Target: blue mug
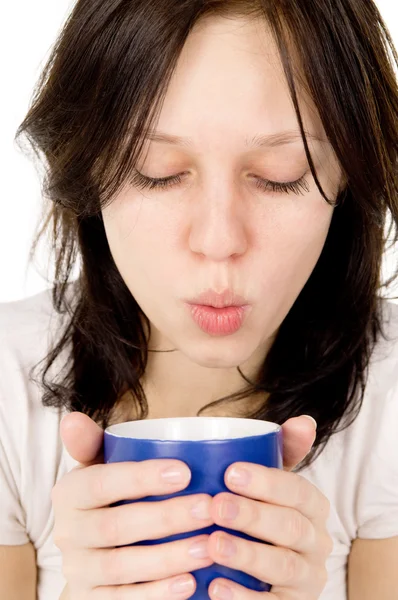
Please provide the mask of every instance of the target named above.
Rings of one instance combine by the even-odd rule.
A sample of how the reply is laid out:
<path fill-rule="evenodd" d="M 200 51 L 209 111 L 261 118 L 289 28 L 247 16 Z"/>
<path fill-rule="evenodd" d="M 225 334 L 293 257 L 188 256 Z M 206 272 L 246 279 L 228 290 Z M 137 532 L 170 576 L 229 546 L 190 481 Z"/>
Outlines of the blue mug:
<path fill-rule="evenodd" d="M 283 468 L 282 445 L 282 430 L 280 426 L 271 422 L 252 419 L 225 417 L 181 417 L 131 421 L 110 426 L 104 431 L 104 463 L 165 458 L 181 460 L 187 464 L 191 472 L 190 484 L 182 491 L 168 495 L 148 496 L 139 500 L 124 500 L 114 505 L 140 501 L 160 501 L 173 497 L 199 493 L 204 493 L 214 496 L 221 492 L 232 492 L 224 484 L 224 473 L 233 462 L 250 462 L 268 467 Z M 196 600 L 209 600 L 208 587 L 213 579 L 220 577 L 227 578 L 255 591 L 269 591 L 271 586 L 264 582 L 243 572 L 220 565 L 215 564 L 192 572 L 198 585 L 192 598 Z M 216 525 L 155 540 L 142 541 L 131 545 L 151 545 L 176 540 L 220 530 L 249 540 L 260 541 L 243 533 Z"/>

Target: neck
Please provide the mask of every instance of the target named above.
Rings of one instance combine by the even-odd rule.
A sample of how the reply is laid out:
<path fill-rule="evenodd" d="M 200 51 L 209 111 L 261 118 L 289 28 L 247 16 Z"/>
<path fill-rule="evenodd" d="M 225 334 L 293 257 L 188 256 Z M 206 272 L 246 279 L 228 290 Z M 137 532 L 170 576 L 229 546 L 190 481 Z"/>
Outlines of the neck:
<path fill-rule="evenodd" d="M 238 371 L 237 367 L 227 368 L 214 368 L 204 367 L 193 362 L 181 352 L 176 350 L 172 352 L 149 352 L 147 368 L 142 383 L 148 401 L 149 409 L 148 418 L 197 416 L 199 410 L 216 400 L 237 392 L 247 389 L 248 385 Z M 246 413 L 265 400 L 264 394 L 255 396 L 249 395 L 242 399 L 230 401 L 208 409 L 204 412 L 203 416 L 242 416 Z M 267 346 L 260 347 L 240 368 L 245 377 L 251 381 L 256 380 L 259 370 L 263 363 L 265 354 L 269 349 L 269 341 Z M 149 344 L 150 349 L 159 349 L 160 344 Z"/>

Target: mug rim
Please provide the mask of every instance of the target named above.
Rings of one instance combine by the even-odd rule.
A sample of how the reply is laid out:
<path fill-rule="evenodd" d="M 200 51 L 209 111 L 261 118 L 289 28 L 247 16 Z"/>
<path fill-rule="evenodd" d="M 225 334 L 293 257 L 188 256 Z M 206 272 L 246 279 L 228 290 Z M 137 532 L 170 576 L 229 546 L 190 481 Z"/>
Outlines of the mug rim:
<path fill-rule="evenodd" d="M 282 429 L 281 425 L 274 422 L 265 420 L 236 417 L 197 417 L 168 417 L 148 419 L 140 419 L 118 423 L 109 426 L 104 430 L 104 434 L 118 439 L 133 439 L 142 442 L 147 442 L 188 443 L 205 442 L 219 442 L 259 437 L 277 433 Z M 133 427 L 139 430 L 148 427 L 148 423 L 155 423 L 165 425 L 172 422 L 187 423 L 199 420 L 211 422 L 217 421 L 218 424 L 222 421 L 232 426 L 244 421 L 246 425 L 255 425 L 254 429 L 252 433 L 246 431 L 237 437 L 233 435 L 226 437 L 219 438 L 205 437 L 197 439 L 186 439 L 180 438 L 177 440 L 167 437 L 156 436 L 150 437 L 135 437 L 134 434 L 126 433 L 129 428 Z M 263 426 L 265 431 L 260 431 Z"/>

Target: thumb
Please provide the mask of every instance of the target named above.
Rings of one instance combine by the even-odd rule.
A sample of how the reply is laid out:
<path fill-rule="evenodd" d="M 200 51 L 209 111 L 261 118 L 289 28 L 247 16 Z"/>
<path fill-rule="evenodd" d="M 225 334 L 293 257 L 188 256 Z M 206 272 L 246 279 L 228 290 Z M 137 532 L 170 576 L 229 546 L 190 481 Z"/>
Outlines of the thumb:
<path fill-rule="evenodd" d="M 305 415 L 289 419 L 282 425 L 283 437 L 283 457 L 285 470 L 292 470 L 307 456 L 311 449 L 316 438 L 316 422 L 313 418 Z"/>
<path fill-rule="evenodd" d="M 86 415 L 80 412 L 73 412 L 66 415 L 62 420 L 60 426 L 60 433 L 62 441 L 67 451 L 73 459 L 86 466 L 103 462 L 103 440 L 104 432 L 98 424 Z"/>

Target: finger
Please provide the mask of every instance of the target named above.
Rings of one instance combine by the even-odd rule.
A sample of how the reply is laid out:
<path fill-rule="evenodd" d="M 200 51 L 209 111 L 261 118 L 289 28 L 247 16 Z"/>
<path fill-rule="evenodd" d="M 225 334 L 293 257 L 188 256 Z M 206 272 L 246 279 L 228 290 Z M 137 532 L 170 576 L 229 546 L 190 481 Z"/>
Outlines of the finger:
<path fill-rule="evenodd" d="M 310 520 L 297 510 L 254 500 L 228 493 L 221 493 L 214 497 L 211 509 L 214 522 L 223 527 L 243 532 L 255 538 L 298 552 L 312 553 L 315 547 L 318 552 L 317 537 L 317 532 Z"/>
<path fill-rule="evenodd" d="M 302 555 L 291 550 L 258 542 L 250 541 L 221 531 L 217 531 L 209 535 L 208 547 L 211 559 L 216 563 L 242 571 L 268 584 L 289 587 L 301 587 L 305 585 L 310 577 L 309 564 Z"/>
<path fill-rule="evenodd" d="M 209 566 L 214 562 L 209 557 L 207 548 L 208 536 L 202 535 L 166 543 L 151 545 L 130 546 L 110 549 L 86 550 L 71 553 L 73 561 L 69 563 L 69 553 L 65 553 L 63 557 L 63 570 L 66 580 L 76 581 L 81 586 L 91 588 L 97 586 L 114 586 L 154 581 L 187 573 Z M 81 568 L 81 564 L 85 565 L 84 571 Z"/>
<path fill-rule="evenodd" d="M 259 592 L 251 590 L 230 580 L 221 578 L 218 578 L 213 580 L 208 589 L 209 597 L 213 600 L 278 600 L 280 597 L 270 592 Z"/>
<path fill-rule="evenodd" d="M 76 517 L 67 524 L 68 530 L 63 537 L 74 547 L 95 548 L 108 548 L 116 546 L 123 546 L 145 540 L 153 540 L 184 532 L 190 532 L 212 525 L 213 521 L 210 515 L 212 500 L 211 495 L 201 494 L 195 494 L 154 502 L 141 502 L 113 507 L 87 511 L 78 511 Z M 84 539 L 80 534 L 84 530 Z"/>
<path fill-rule="evenodd" d="M 186 598 L 190 598 L 196 589 L 196 580 L 191 574 L 161 580 L 153 582 L 138 584 L 117 586 L 117 588 L 109 586 L 103 586 L 95 588 L 90 596 L 90 600 L 108 600 L 113 597 L 118 598 L 118 600 L 157 600 L 161 598 L 176 598 L 182 600 Z"/>
<path fill-rule="evenodd" d="M 316 421 L 311 417 L 306 414 L 301 416 L 289 419 L 282 425 L 283 439 L 283 455 L 284 469 L 291 470 L 297 466 L 309 453 L 313 445 L 316 438 Z"/>
<path fill-rule="evenodd" d="M 73 459 L 86 466 L 100 462 L 103 462 L 103 438 L 104 432 L 93 420 L 83 413 L 78 412 L 74 412 L 66 415 L 62 420 L 60 426 L 60 435 L 67 452 L 71 455 Z"/>
<path fill-rule="evenodd" d="M 267 468 L 262 465 L 243 463 L 234 463 L 227 468 L 225 475 L 225 482 L 228 488 L 237 494 L 257 500 L 290 508 L 296 509 L 313 522 L 318 520 L 326 521 L 330 510 L 330 503 L 317 487 L 299 474 L 274 468 Z M 242 479 L 238 479 L 238 473 L 242 473 Z"/>
<path fill-rule="evenodd" d="M 191 473 L 187 465 L 181 461 L 168 459 L 155 459 L 137 462 L 122 462 L 107 464 L 98 464 L 66 473 L 53 489 L 52 499 L 62 504 L 66 494 L 68 499 L 68 505 L 77 509 L 92 509 L 107 506 L 118 501 L 139 499 L 147 496 L 173 493 L 185 488 L 190 481 Z M 181 476 L 180 483 L 176 482 L 177 475 Z"/>

